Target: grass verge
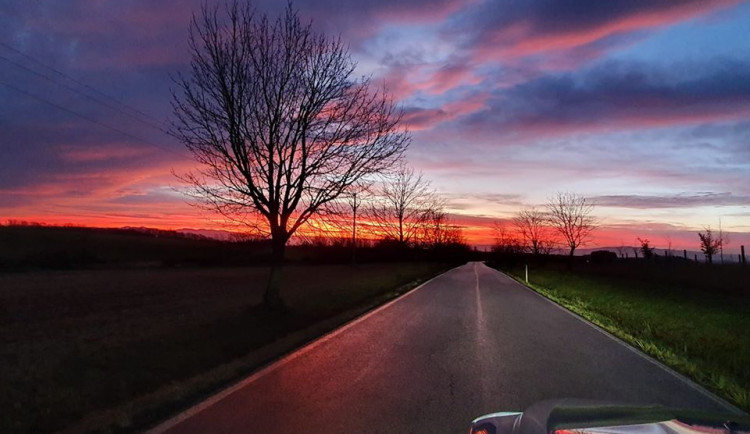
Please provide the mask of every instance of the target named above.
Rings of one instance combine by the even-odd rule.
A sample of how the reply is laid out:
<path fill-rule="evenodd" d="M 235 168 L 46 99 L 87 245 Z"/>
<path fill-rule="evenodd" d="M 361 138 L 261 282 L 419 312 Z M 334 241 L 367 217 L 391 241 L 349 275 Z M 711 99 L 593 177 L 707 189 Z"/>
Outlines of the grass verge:
<path fill-rule="evenodd" d="M 529 271 L 529 287 L 555 302 L 572 311 L 697 382 L 745 411 L 750 411 L 750 305 L 746 296 L 666 285 L 656 279 L 643 280 L 632 277 L 594 275 L 586 272 L 555 269 L 551 267 L 537 266 Z M 523 268 L 503 269 L 522 284 L 524 279 Z"/>
<path fill-rule="evenodd" d="M 255 308 L 261 299 L 268 272 L 265 268 L 116 270 L 19 273 L 0 276 L 0 432 L 47 432 L 65 429 L 69 432 L 128 432 L 145 428 L 172 413 L 216 391 L 257 368 L 449 268 L 445 265 L 426 263 L 345 266 L 291 266 L 285 269 L 282 294 L 290 309 L 282 315 Z"/>

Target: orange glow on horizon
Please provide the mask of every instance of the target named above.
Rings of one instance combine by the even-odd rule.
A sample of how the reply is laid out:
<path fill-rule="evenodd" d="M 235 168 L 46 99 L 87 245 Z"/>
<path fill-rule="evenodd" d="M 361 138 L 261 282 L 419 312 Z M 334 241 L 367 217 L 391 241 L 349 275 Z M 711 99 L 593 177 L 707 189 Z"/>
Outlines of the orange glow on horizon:
<path fill-rule="evenodd" d="M 0 221 L 0 225 L 5 225 L 12 221 L 49 226 L 72 226 L 98 228 L 107 228 L 142 227 L 161 230 L 170 230 L 225 231 L 229 233 L 243 233 L 239 225 L 226 223 L 220 216 L 206 214 L 199 216 L 194 213 L 155 215 L 149 218 L 124 215 L 119 216 L 107 215 L 71 215 L 67 216 L 29 215 L 6 218 Z M 700 249 L 697 232 L 703 228 L 665 231 L 658 228 L 650 228 L 646 225 L 630 224 L 619 226 L 602 226 L 595 231 L 591 242 L 580 248 L 586 249 L 627 247 L 624 251 L 631 253 L 630 248 L 639 246 L 637 238 L 649 239 L 660 255 L 665 249 L 678 253 L 685 249 L 692 252 Z M 471 246 L 483 249 L 489 248 L 495 244 L 495 232 L 492 221 L 478 222 L 456 216 L 451 223 L 461 228 L 465 241 Z M 347 239 L 351 237 L 351 221 L 345 221 L 335 225 L 315 223 L 317 226 L 304 225 L 295 236 L 299 239 L 310 239 L 318 237 L 336 239 Z M 371 222 L 362 220 L 358 222 L 357 237 L 363 240 L 377 240 L 379 235 Z M 726 251 L 730 255 L 742 245 L 750 244 L 750 234 L 732 234 L 731 243 Z M 510 236 L 514 236 L 516 232 L 509 220 L 504 222 Z"/>

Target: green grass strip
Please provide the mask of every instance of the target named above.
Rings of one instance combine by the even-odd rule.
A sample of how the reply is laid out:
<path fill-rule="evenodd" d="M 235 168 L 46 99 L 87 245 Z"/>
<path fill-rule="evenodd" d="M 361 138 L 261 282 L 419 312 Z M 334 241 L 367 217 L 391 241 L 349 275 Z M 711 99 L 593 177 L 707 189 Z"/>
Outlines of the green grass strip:
<path fill-rule="evenodd" d="M 750 411 L 750 318 L 745 302 L 740 305 L 710 294 L 698 295 L 655 288 L 653 284 L 635 281 L 628 282 L 607 278 L 576 275 L 572 273 L 544 269 L 530 271 L 530 283 L 524 283 L 523 270 L 503 270 L 516 280 L 637 348 L 744 410 Z"/>

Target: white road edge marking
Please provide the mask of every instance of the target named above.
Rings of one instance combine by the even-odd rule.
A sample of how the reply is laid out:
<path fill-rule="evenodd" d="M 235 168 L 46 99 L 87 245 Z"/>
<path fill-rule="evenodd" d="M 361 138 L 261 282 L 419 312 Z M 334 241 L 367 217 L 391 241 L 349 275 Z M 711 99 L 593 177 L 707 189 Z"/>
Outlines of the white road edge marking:
<path fill-rule="evenodd" d="M 627 349 L 649 362 L 661 368 L 690 387 L 721 406 L 727 409 L 728 412 L 744 415 L 744 411 L 706 389 L 685 376 L 634 347 L 600 327 L 590 322 L 576 313 L 569 310 L 559 304 L 528 287 L 502 272 L 485 265 L 488 269 L 492 270 L 509 279 L 514 283 L 552 304 L 563 311 L 566 312 L 585 324 L 596 330 L 600 333 L 623 346 Z"/>
<path fill-rule="evenodd" d="M 328 341 L 352 327 L 364 321 L 383 310 L 413 294 L 436 279 L 468 264 L 464 264 L 443 272 L 433 277 L 402 295 L 335 329 L 314 340 L 306 345 L 267 365 L 249 376 L 209 397 L 197 404 L 185 410 L 169 419 L 146 431 L 146 434 L 161 434 L 217 403 L 237 391 L 280 368 L 318 346 Z"/>

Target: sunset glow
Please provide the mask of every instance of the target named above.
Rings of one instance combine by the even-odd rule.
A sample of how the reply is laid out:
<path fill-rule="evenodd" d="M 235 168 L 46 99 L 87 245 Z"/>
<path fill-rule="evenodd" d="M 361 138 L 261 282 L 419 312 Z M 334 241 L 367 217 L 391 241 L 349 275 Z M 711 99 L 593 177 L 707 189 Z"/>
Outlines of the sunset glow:
<path fill-rule="evenodd" d="M 447 200 L 447 212 L 472 245 L 492 245 L 494 223 L 508 224 L 517 210 L 542 204 L 557 191 L 576 192 L 594 201 L 600 227 L 589 247 L 636 245 L 636 237 L 649 238 L 656 249 L 699 249 L 696 231 L 708 226 L 729 233 L 728 253 L 750 243 L 750 43 L 750 3 L 726 0 L 668 2 L 594 1 L 517 2 L 489 0 L 350 1 L 306 0 L 293 3 L 321 31 L 342 37 L 358 64 L 357 75 L 371 75 L 374 83 L 383 83 L 401 105 L 413 139 L 406 157 Z M 0 78 L 2 149 L 0 164 L 0 223 L 11 220 L 104 227 L 140 226 L 161 229 L 231 229 L 221 217 L 192 207 L 174 173 L 184 173 L 197 165 L 182 145 L 165 133 L 171 118 L 171 76 L 188 73 L 187 30 L 191 14 L 201 6 L 199 0 L 30 2 L 10 0 L 0 17 Z M 266 0 L 255 3 L 259 10 L 276 16 L 284 3 Z"/>

